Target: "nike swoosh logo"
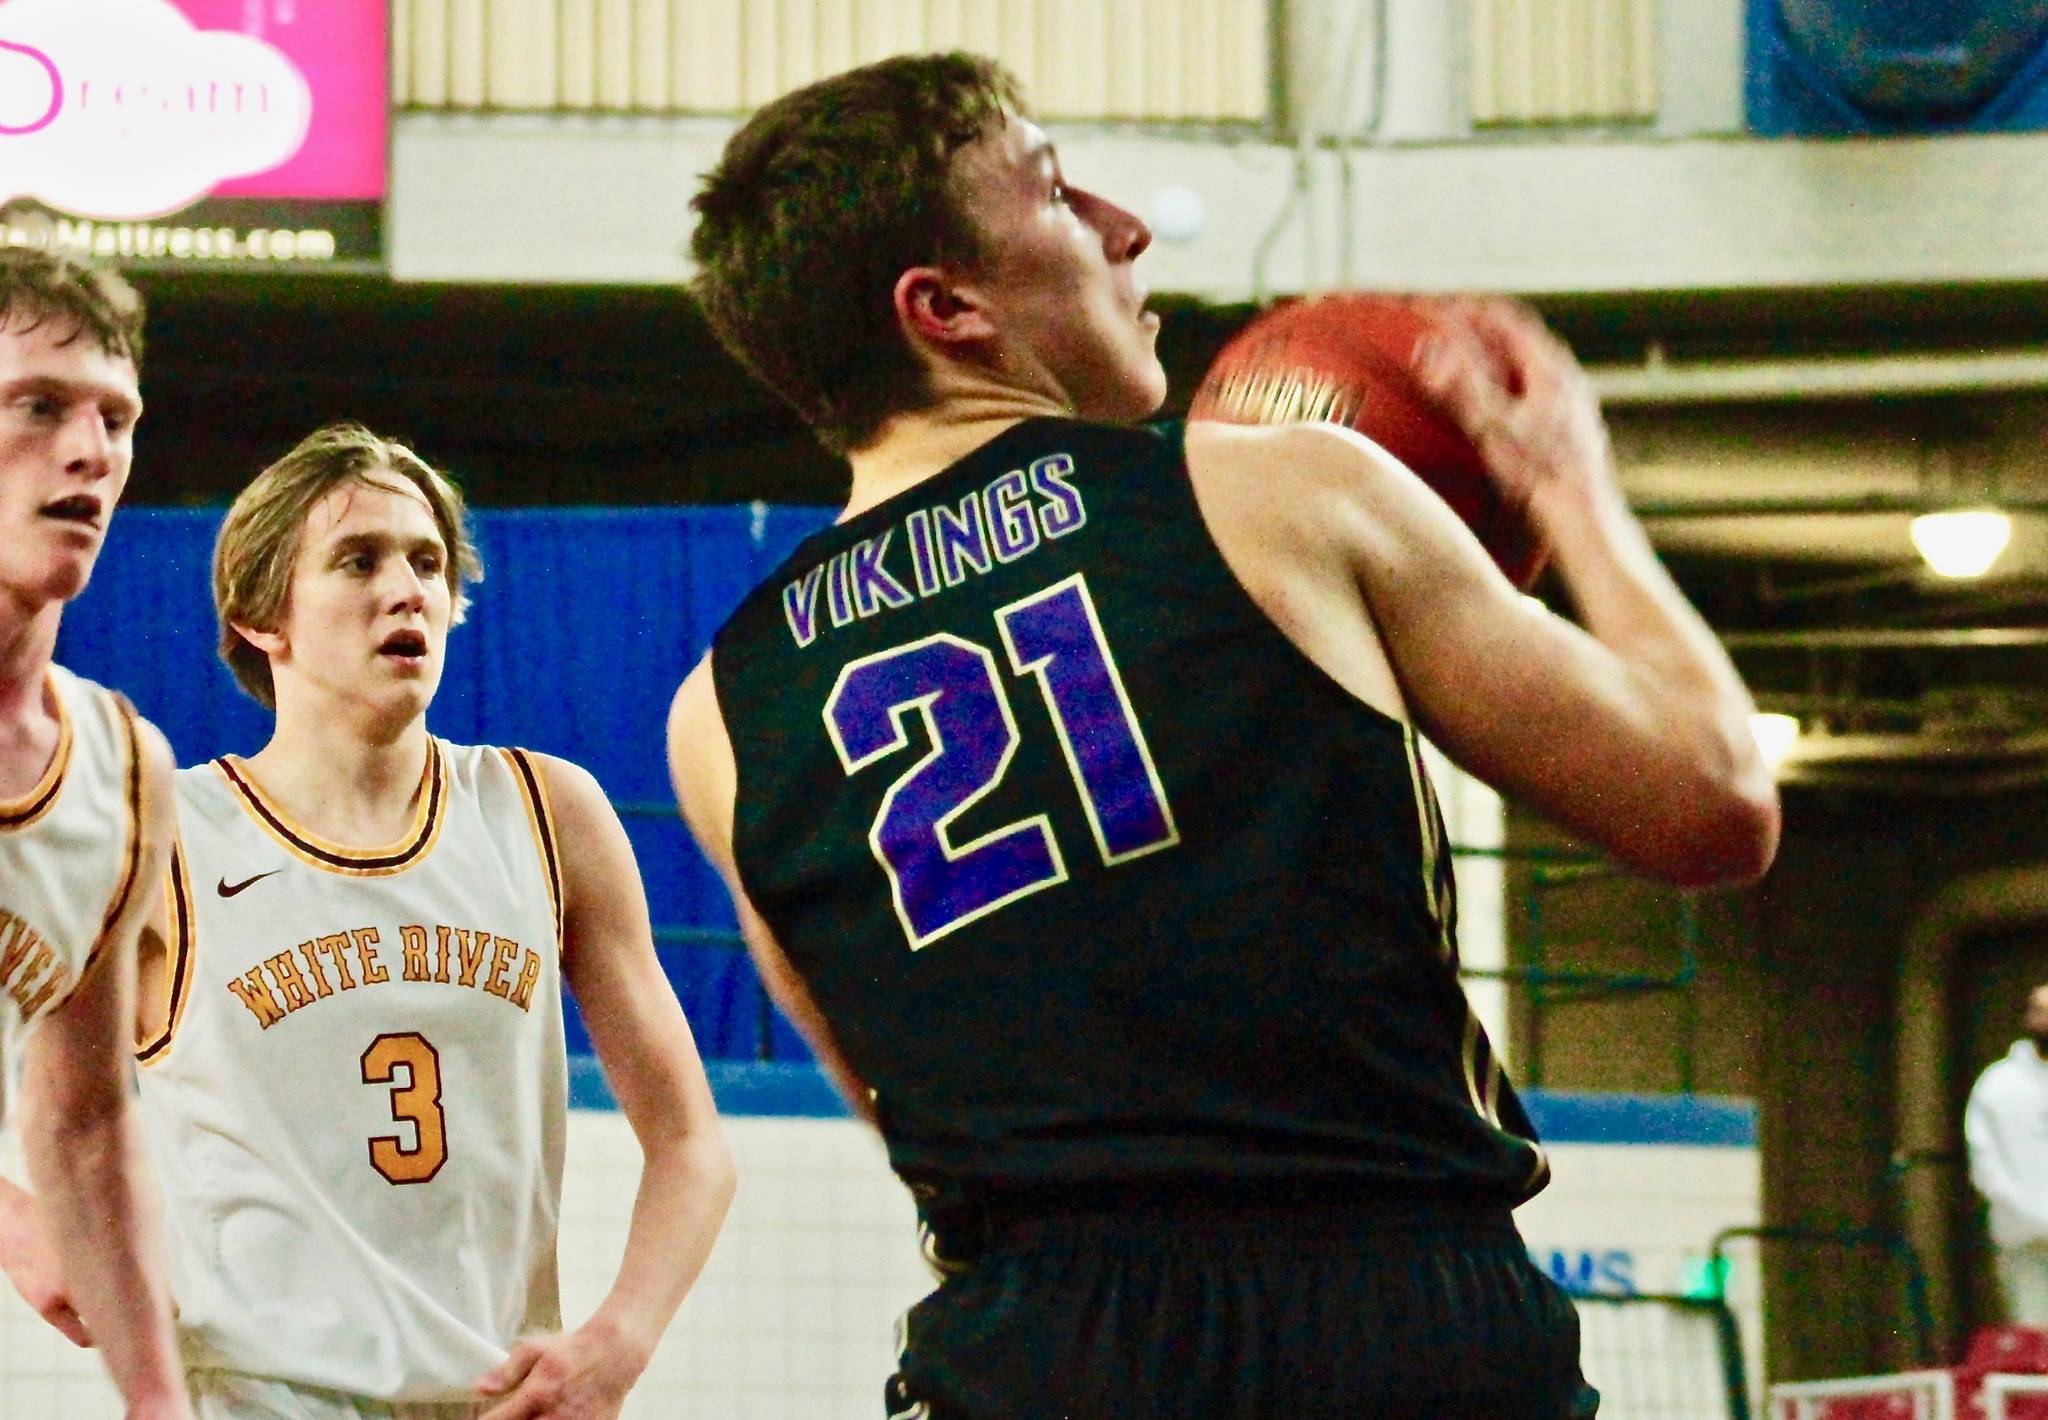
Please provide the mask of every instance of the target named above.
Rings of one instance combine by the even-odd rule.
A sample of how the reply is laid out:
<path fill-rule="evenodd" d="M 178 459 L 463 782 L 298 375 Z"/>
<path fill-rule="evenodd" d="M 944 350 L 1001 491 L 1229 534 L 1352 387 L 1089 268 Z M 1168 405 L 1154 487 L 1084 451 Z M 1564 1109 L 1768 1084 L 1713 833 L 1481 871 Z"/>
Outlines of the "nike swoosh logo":
<path fill-rule="evenodd" d="M 253 876 L 231 886 L 223 876 L 217 884 L 217 893 L 223 899 L 232 898 L 257 882 L 280 871 L 280 869 L 274 869 Z"/>

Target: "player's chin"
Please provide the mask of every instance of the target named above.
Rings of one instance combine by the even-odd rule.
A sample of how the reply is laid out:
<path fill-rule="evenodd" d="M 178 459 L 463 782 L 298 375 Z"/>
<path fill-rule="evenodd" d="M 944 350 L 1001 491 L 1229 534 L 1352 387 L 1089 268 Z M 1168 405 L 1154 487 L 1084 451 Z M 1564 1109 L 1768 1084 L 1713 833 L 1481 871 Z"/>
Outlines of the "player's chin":
<path fill-rule="evenodd" d="M 398 673 L 385 687 L 384 695 L 389 713 L 400 718 L 411 718 L 424 713 L 431 704 L 439 684 L 440 672 L 438 665 L 423 665 Z"/>
<path fill-rule="evenodd" d="M 41 563 L 31 581 L 36 587 L 42 601 L 68 602 L 82 594 L 88 584 L 96 563 L 99 548 L 96 541 L 88 548 L 65 549 L 52 556 L 37 560 Z"/>

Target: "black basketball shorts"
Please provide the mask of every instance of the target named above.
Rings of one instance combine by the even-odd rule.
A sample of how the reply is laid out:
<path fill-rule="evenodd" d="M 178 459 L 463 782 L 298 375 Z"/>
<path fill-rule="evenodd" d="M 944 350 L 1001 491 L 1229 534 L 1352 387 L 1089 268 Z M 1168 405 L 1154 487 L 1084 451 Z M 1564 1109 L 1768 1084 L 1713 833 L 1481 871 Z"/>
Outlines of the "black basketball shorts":
<path fill-rule="evenodd" d="M 886 1388 L 891 1420 L 1484 1420 L 1576 1420 L 1594 1415 L 1599 1398 L 1580 1376 L 1578 1315 L 1566 1294 L 1532 1265 L 1510 1219 L 1502 1218 L 1391 1230 L 1356 1211 L 1288 1208 L 1048 1214 L 998 1227 L 972 1269 L 947 1281 L 903 1318 L 899 1369 Z"/>

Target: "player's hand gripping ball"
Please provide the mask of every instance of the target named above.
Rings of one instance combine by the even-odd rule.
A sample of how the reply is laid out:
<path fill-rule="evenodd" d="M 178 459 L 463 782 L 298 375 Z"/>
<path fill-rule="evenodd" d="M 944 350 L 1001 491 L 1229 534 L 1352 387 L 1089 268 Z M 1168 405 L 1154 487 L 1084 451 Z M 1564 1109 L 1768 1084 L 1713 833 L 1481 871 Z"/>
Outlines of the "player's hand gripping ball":
<path fill-rule="evenodd" d="M 1413 373 L 1416 349 L 1442 319 L 1425 300 L 1362 292 L 1344 292 L 1287 302 L 1256 317 L 1221 350 L 1193 399 L 1189 418 L 1238 423 L 1325 421 L 1346 425 L 1379 444 L 1413 471 L 1456 512 L 1514 584 L 1526 590 L 1542 571 L 1548 551 L 1520 507 L 1503 498 L 1472 440 L 1419 384 Z"/>

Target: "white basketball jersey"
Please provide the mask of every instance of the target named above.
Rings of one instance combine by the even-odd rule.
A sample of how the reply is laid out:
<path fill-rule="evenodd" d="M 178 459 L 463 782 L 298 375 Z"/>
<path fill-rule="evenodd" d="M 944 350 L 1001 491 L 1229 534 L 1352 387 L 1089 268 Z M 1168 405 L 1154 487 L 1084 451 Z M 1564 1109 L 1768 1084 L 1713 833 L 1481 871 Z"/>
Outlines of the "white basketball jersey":
<path fill-rule="evenodd" d="M 143 1114 L 166 1195 L 174 1296 L 186 1362 L 387 1400 L 462 1400 L 522 1332 L 559 1328 L 556 1244 L 565 1129 L 566 1069 L 559 982 L 560 881 L 556 842 L 539 771 L 522 751 L 431 742 L 415 823 L 401 841 L 371 852 L 333 845 L 294 825 L 232 757 L 177 774 L 178 844 L 172 867 L 171 1014 L 166 1032 L 141 1050 Z"/>
<path fill-rule="evenodd" d="M 59 743 L 43 778 L 22 797 L 0 801 L 0 1061 L 0 1117 L 15 1094 L 23 1046 L 37 1021 L 69 995 L 134 888 L 141 850 L 142 780 L 135 713 L 121 697 L 52 664 L 48 672 L 59 716 Z"/>

